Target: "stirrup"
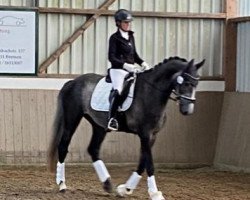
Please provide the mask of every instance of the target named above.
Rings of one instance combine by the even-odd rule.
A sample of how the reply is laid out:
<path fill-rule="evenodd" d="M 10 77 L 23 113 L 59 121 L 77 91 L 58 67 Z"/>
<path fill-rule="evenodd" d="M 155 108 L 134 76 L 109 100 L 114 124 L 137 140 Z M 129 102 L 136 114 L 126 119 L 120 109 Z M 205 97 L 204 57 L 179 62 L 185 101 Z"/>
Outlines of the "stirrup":
<path fill-rule="evenodd" d="M 108 129 L 113 131 L 117 131 L 118 129 L 118 122 L 115 118 L 111 118 L 108 123 Z"/>

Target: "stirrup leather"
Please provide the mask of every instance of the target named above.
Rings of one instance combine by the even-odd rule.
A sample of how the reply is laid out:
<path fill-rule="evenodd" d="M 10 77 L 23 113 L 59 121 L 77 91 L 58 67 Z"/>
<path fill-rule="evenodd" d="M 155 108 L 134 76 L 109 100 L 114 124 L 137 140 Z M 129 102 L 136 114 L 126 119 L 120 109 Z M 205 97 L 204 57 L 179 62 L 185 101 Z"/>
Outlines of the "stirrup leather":
<path fill-rule="evenodd" d="M 118 122 L 115 118 L 111 118 L 108 123 L 108 129 L 110 130 L 117 131 L 118 129 Z"/>

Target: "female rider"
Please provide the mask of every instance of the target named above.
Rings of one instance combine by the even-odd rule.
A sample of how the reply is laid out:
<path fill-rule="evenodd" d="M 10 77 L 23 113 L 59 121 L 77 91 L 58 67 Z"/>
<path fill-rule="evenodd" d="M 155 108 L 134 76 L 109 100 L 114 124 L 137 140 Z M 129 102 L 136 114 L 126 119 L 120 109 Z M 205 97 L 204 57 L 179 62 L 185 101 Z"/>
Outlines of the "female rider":
<path fill-rule="evenodd" d="M 112 83 L 113 89 L 110 106 L 109 115 L 108 130 L 118 130 L 118 122 L 116 118 L 116 115 L 119 104 L 118 100 L 123 88 L 124 79 L 126 75 L 130 72 L 134 73 L 139 72 L 150 69 L 149 65 L 140 58 L 136 51 L 135 40 L 133 34 L 134 32 L 130 30 L 131 22 L 133 19 L 131 13 L 127 10 L 121 9 L 116 12 L 114 16 L 116 25 L 119 29 L 113 34 L 112 34 L 109 40 L 109 48 L 108 57 L 111 64 L 111 68 L 109 69 L 109 73 Z M 133 65 L 136 63 L 137 65 Z"/>

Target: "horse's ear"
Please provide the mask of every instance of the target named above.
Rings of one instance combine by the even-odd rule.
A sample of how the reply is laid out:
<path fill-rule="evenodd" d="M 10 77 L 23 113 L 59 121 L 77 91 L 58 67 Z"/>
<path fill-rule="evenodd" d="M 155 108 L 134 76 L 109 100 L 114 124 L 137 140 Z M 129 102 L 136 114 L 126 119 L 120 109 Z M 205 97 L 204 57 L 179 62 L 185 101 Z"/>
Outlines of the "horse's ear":
<path fill-rule="evenodd" d="M 192 59 L 188 64 L 189 67 L 192 67 L 194 64 L 194 59 Z"/>
<path fill-rule="evenodd" d="M 205 59 L 202 60 L 202 61 L 196 64 L 197 71 L 201 66 L 203 66 L 205 62 Z"/>
<path fill-rule="evenodd" d="M 193 67 L 194 63 L 194 59 L 192 59 L 192 60 L 188 62 L 186 69 L 183 71 L 188 71 L 189 70 Z"/>

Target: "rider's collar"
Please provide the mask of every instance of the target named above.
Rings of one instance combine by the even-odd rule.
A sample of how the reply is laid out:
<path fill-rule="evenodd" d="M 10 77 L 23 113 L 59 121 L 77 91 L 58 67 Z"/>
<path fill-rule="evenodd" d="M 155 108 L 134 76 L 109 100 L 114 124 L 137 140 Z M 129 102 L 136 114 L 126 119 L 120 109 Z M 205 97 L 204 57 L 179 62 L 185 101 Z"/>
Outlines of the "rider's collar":
<path fill-rule="evenodd" d="M 129 39 L 129 32 L 127 31 L 123 31 L 123 30 L 119 28 L 119 30 L 121 34 L 121 36 L 127 40 Z"/>

